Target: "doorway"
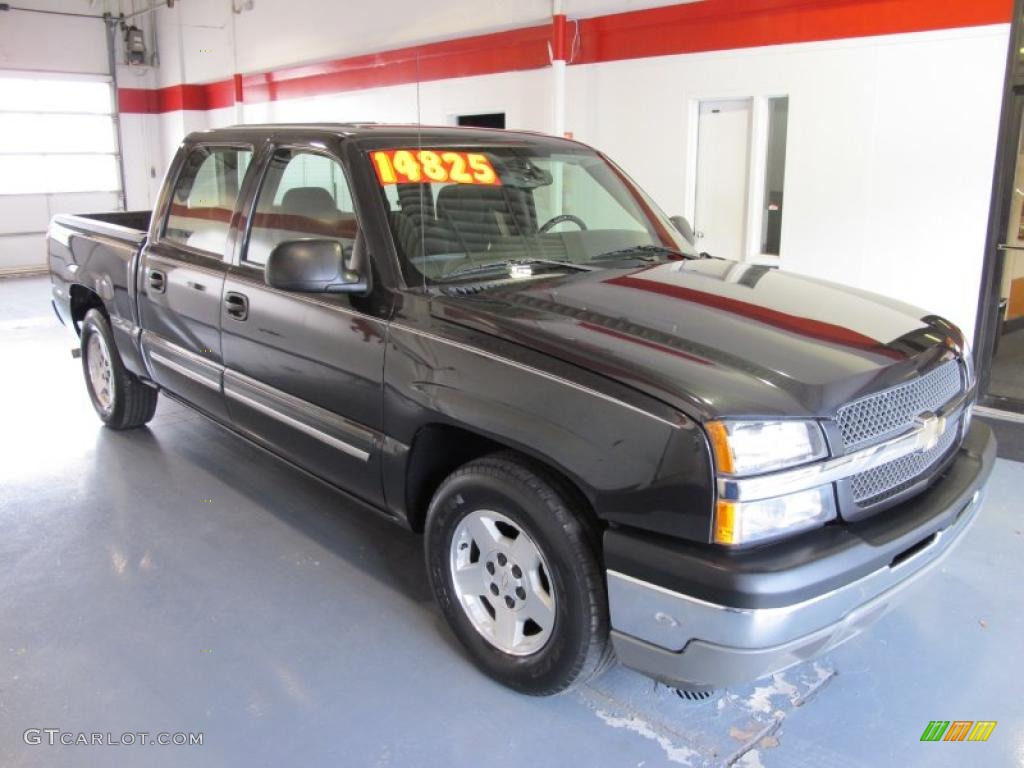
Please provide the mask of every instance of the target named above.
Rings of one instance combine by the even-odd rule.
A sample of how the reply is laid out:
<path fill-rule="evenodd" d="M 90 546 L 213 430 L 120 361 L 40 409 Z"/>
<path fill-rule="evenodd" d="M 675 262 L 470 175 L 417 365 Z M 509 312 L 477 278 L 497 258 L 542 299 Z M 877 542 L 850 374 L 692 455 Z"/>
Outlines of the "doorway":
<path fill-rule="evenodd" d="M 506 117 L 504 112 L 499 113 L 488 113 L 457 115 L 456 120 L 458 126 L 464 126 L 503 129 L 506 127 Z"/>
<path fill-rule="evenodd" d="M 750 173 L 750 145 L 753 99 L 702 101 L 699 106 L 697 136 L 696 187 L 693 225 L 697 250 L 719 257 L 740 261 L 744 259 L 748 206 L 748 180 Z"/>
<path fill-rule="evenodd" d="M 988 238 L 986 246 L 975 346 L 982 404 L 1009 413 L 1024 414 L 1024 119 L 1024 52 L 1022 48 L 1022 19 L 1024 0 L 1017 0 L 1008 60 L 1002 115 L 996 161 Z"/>
<path fill-rule="evenodd" d="M 989 372 L 989 393 L 995 398 L 1024 402 L 1024 135 L 1019 134 L 1014 160 L 1014 176 L 1006 203 L 1009 210 L 1009 218 L 1006 229 L 996 248 L 997 268 L 1000 274 L 994 298 L 997 303 L 991 364 Z M 1015 111 L 1020 115 L 1021 103 L 1015 100 Z"/>

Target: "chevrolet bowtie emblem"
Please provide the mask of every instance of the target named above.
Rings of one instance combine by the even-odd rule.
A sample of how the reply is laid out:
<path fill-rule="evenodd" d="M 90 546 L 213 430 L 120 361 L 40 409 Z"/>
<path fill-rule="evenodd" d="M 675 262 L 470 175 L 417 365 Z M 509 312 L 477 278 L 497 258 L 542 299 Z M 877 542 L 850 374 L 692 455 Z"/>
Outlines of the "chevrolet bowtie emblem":
<path fill-rule="evenodd" d="M 917 450 L 923 452 L 929 451 L 936 446 L 944 433 L 946 428 L 946 417 L 929 412 L 924 412 L 917 417 L 918 432 L 917 441 Z"/>

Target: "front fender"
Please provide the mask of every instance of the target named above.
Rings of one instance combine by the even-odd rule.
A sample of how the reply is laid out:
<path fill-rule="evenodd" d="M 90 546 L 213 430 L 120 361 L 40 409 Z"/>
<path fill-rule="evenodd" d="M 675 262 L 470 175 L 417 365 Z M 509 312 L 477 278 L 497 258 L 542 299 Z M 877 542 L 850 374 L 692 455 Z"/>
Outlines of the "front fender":
<path fill-rule="evenodd" d="M 390 325 L 385 371 L 385 431 L 390 438 L 408 447 L 419 430 L 427 424 L 447 424 L 465 429 L 531 456 L 556 469 L 575 483 L 603 520 L 706 542 L 710 526 L 712 495 L 710 452 L 702 429 L 685 415 L 623 386 L 535 352 L 468 329 L 448 325 L 427 330 L 398 324 Z"/>

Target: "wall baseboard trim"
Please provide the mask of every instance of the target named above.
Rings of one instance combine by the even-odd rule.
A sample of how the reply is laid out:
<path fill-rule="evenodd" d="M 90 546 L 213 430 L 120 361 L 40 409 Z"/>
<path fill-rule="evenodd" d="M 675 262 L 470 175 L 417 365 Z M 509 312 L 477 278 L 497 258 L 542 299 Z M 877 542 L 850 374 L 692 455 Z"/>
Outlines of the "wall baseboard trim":
<path fill-rule="evenodd" d="M 993 419 L 1021 424 L 1024 424 L 1024 414 L 987 406 L 975 406 L 976 415 L 986 418 Z"/>
<path fill-rule="evenodd" d="M 47 274 L 49 268 L 45 265 L 31 265 L 29 266 L 0 267 L 0 278 L 13 278 L 22 277 L 41 276 Z"/>

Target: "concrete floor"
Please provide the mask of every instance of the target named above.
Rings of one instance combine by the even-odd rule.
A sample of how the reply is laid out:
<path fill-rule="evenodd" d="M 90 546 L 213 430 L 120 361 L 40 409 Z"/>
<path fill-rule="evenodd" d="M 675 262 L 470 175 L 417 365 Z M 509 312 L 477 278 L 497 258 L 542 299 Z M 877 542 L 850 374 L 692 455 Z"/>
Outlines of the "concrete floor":
<path fill-rule="evenodd" d="M 1023 521 L 1019 502 L 1024 466 L 1000 460 L 981 519 L 941 572 L 903 608 L 821 661 L 696 704 L 619 667 L 580 692 L 544 700 L 519 696 L 486 679 L 468 663 L 431 602 L 418 538 L 381 519 L 360 515 L 330 490 L 165 398 L 149 429 L 119 434 L 101 428 L 88 403 L 69 334 L 54 321 L 45 280 L 0 280 L 0 398 L 4 439 L 0 447 L 0 766 L 489 766 L 828 766 L 1024 766 Z M 57 728 L 66 733 L 203 732 L 203 746 L 26 746 L 22 735 L 28 728 Z M 937 719 L 998 720 L 988 743 L 920 743 L 927 722 Z"/>

